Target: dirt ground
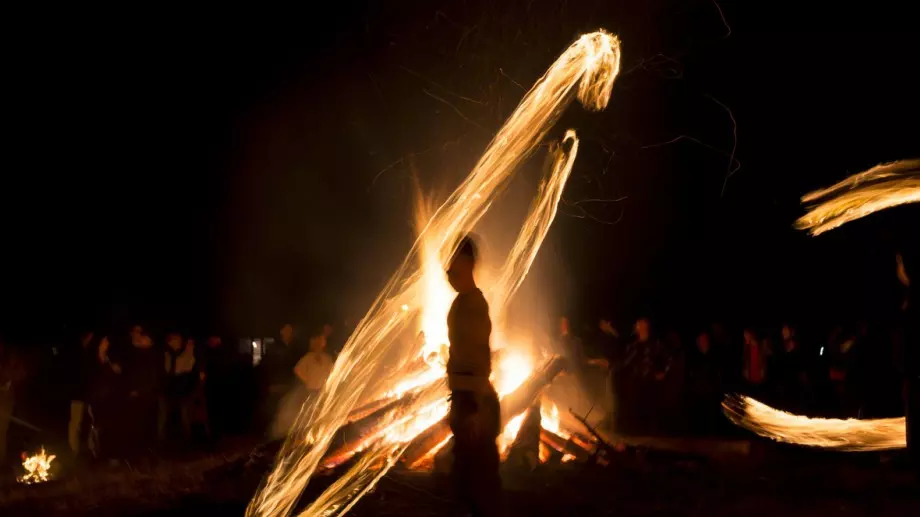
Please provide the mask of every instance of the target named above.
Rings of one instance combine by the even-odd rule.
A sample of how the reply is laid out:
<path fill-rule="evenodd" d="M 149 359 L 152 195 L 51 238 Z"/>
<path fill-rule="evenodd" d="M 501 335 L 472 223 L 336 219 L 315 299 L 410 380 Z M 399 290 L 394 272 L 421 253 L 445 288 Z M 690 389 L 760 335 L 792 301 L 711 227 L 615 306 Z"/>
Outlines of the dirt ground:
<path fill-rule="evenodd" d="M 607 467 L 572 463 L 541 466 L 531 472 L 508 468 L 503 474 L 507 516 L 649 516 L 835 516 L 864 515 L 881 516 L 920 515 L 920 486 L 913 471 L 904 466 L 901 455 L 827 453 L 782 447 L 772 443 L 755 442 L 750 455 L 716 463 L 698 457 L 636 449 L 617 455 Z M 154 517 L 191 514 L 239 516 L 272 460 L 272 450 L 254 449 L 251 443 L 239 442 L 206 454 L 181 455 L 162 460 L 137 461 L 133 464 L 98 465 L 70 473 L 44 485 L 24 487 L 6 480 L 0 485 L 0 515 L 136 516 Z M 382 480 L 349 514 L 355 516 L 425 516 L 448 515 L 451 507 L 449 486 L 443 478 L 429 473 L 395 471 Z M 305 502 L 332 480 L 329 476 L 317 479 L 304 495 Z"/>

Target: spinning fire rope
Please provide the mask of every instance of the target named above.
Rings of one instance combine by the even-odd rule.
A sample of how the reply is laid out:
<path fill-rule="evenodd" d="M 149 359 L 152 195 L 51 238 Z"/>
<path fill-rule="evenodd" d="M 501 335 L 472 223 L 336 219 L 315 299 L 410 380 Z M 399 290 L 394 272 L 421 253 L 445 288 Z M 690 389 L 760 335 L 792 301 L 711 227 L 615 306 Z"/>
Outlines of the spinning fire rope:
<path fill-rule="evenodd" d="M 588 110 L 601 110 L 607 105 L 620 64 L 619 39 L 603 31 L 583 35 L 561 55 L 531 89 L 494 138 L 468 177 L 429 218 L 420 211 L 420 219 L 424 221 L 411 251 L 347 341 L 320 395 L 311 407 L 302 409 L 280 450 L 275 470 L 265 479 L 246 510 L 249 516 L 285 516 L 292 512 L 302 492 L 317 469 L 327 465 L 327 452 L 337 431 L 355 415 L 355 409 L 382 412 L 381 424 L 340 457 L 361 452 L 354 465 L 305 509 L 300 516 L 340 515 L 348 511 L 395 463 L 418 435 L 440 423 L 448 411 L 444 349 L 447 342 L 446 318 L 453 295 L 443 269 L 460 237 L 471 231 L 508 184 L 516 169 L 539 145 L 575 96 Z M 485 283 L 496 331 L 493 335 L 493 348 L 505 348 L 496 366 L 493 381 L 500 398 L 510 394 L 529 379 L 541 379 L 534 367 L 535 355 L 503 342 L 503 310 L 526 276 L 556 214 L 557 206 L 577 153 L 578 139 L 570 129 L 554 154 L 554 164 L 542 182 L 518 238 L 496 280 Z M 408 344 L 401 337 L 418 321 L 426 339 L 423 344 Z M 519 420 L 506 425 L 503 442 L 511 440 Z M 397 369 L 387 372 L 385 364 L 399 361 Z M 516 406 L 514 416 L 527 409 Z M 446 438 L 433 445 L 443 447 Z M 555 363 L 550 359 L 544 373 Z"/>
<path fill-rule="evenodd" d="M 865 451 L 906 448 L 906 421 L 904 417 L 866 420 L 812 418 L 780 411 L 748 397 L 730 396 L 723 403 L 724 412 L 732 422 L 759 435 L 783 442 L 848 451 Z M 794 224 L 796 228 L 810 231 L 813 236 L 820 234 L 883 209 L 909 203 L 920 202 L 920 160 L 914 159 L 882 164 L 848 178 L 828 188 L 810 193 L 802 198 L 803 203 L 819 202 Z"/>

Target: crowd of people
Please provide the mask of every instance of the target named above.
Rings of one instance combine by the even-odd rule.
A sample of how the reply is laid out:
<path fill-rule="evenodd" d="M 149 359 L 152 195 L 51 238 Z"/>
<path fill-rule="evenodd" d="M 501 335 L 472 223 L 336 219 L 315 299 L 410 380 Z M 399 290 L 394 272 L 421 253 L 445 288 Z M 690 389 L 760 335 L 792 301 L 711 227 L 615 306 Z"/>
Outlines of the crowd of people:
<path fill-rule="evenodd" d="M 640 318 L 629 332 L 620 333 L 608 319 L 601 319 L 595 329 L 583 338 L 574 336 L 568 318 L 562 317 L 558 333 L 562 348 L 572 354 L 571 361 L 582 366 L 589 390 L 600 400 L 606 399 L 611 419 L 607 422 L 621 432 L 659 434 L 678 433 L 716 433 L 725 430 L 726 421 L 721 415 L 721 401 L 726 393 L 741 393 L 794 413 L 843 418 L 894 416 L 903 414 L 902 381 L 907 376 L 903 332 L 898 324 L 873 326 L 865 322 L 835 326 L 826 334 L 814 332 L 805 337 L 790 323 L 764 329 L 745 328 L 729 329 L 721 324 L 701 326 L 690 332 L 657 329 L 648 318 Z M 599 377 L 607 381 L 606 394 L 600 387 Z"/>
<path fill-rule="evenodd" d="M 235 342 L 228 345 L 220 335 L 209 335 L 200 345 L 195 336 L 169 331 L 158 340 L 138 324 L 123 334 L 85 331 L 69 345 L 52 347 L 52 355 L 35 360 L 0 343 L 0 463 L 6 460 L 8 431 L 15 414 L 35 415 L 37 411 L 27 411 L 26 404 L 40 405 L 42 412 L 65 413 L 69 404 L 69 414 L 45 418 L 40 427 L 22 418 L 16 422 L 40 435 L 43 442 L 65 437 L 73 458 L 118 460 L 153 450 L 179 450 L 211 444 L 222 435 L 256 432 L 267 429 L 284 395 L 301 400 L 321 388 L 334 363 L 326 349 L 332 326 L 326 325 L 308 333 L 307 345 L 302 345 L 292 324 L 284 324 L 257 366 L 253 366 L 252 355 L 241 353 Z"/>
<path fill-rule="evenodd" d="M 168 331 L 159 340 L 137 324 L 122 335 L 84 331 L 71 346 L 54 347 L 53 366 L 32 367 L 9 347 L 0 346 L 0 461 L 7 452 L 7 437 L 13 415 L 28 412 L 16 411 L 16 403 L 23 403 L 22 386 L 30 383 L 41 396 L 28 398 L 45 409 L 69 407 L 69 413 L 41 428 L 45 436 L 64 435 L 74 457 L 122 459 L 145 450 L 210 444 L 221 435 L 266 432 L 272 437 L 281 436 L 296 412 L 279 419 L 280 407 L 299 408 L 305 399 L 321 389 L 335 362 L 327 347 L 333 329 L 329 324 L 308 329 L 301 340 L 292 325 L 284 324 L 258 365 L 233 342 L 213 334 L 203 339 Z M 559 349 L 570 355 L 569 367 L 599 407 L 606 404 L 608 425 L 620 432 L 639 434 L 719 434 L 731 428 L 721 414 L 720 402 L 726 393 L 743 393 L 794 413 L 834 417 L 877 417 L 903 414 L 901 381 L 904 377 L 904 341 L 897 325 L 873 326 L 863 322 L 802 335 L 790 323 L 764 329 L 707 325 L 688 333 L 662 329 L 643 317 L 628 329 L 619 329 L 607 318 L 576 335 L 568 319 L 562 317 L 556 337 Z"/>

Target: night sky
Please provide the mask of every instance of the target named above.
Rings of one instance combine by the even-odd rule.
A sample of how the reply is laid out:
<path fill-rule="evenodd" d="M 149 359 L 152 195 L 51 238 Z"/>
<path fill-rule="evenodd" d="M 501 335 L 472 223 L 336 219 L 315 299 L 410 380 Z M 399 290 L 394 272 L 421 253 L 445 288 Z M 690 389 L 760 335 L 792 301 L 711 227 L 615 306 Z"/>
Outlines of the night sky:
<path fill-rule="evenodd" d="M 873 1 L 843 12 L 840 6 L 809 12 L 769 3 L 695 1 L 533 1 L 525 2 L 340 2 L 288 12 L 89 12 L 21 17 L 15 49 L 5 68 L 14 91 L 6 96 L 13 127 L 3 185 L 2 334 L 13 340 L 42 340 L 86 326 L 115 329 L 130 323 L 241 334 L 272 333 L 279 322 L 359 317 L 410 245 L 414 174 L 427 191 L 447 192 L 458 184 L 527 89 L 579 33 L 603 27 L 622 38 L 624 64 L 607 111 L 590 115 L 574 104 L 556 129 L 577 128 L 583 144 L 561 210 L 537 267 L 552 279 L 552 306 L 586 320 L 606 312 L 625 322 L 643 313 L 683 322 L 720 318 L 761 323 L 786 319 L 831 321 L 861 314 L 883 314 L 894 304 L 894 251 L 918 246 L 919 206 L 898 208 L 815 239 L 792 229 L 802 194 L 882 162 L 920 156 L 919 38 L 908 15 Z"/>

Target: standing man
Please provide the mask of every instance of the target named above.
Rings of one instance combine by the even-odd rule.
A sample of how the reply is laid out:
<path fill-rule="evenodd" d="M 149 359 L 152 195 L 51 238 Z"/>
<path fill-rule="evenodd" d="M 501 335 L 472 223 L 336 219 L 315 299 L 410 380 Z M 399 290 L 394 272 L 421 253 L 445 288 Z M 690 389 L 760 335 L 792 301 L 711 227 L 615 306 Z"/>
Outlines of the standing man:
<path fill-rule="evenodd" d="M 904 298 L 901 307 L 904 329 L 903 345 L 904 369 L 905 375 L 903 389 L 905 404 L 907 447 L 916 469 L 920 470 L 920 322 L 920 311 L 917 306 L 917 301 L 911 297 L 911 280 L 902 253 L 896 254 L 897 276 L 904 289 Z"/>
<path fill-rule="evenodd" d="M 74 456 L 78 456 L 81 448 L 83 423 L 87 405 L 89 401 L 90 387 L 95 367 L 96 356 L 95 343 L 95 334 L 91 331 L 86 331 L 79 337 L 79 346 L 67 351 L 68 355 L 70 371 L 70 417 L 68 425 L 68 443 Z"/>
<path fill-rule="evenodd" d="M 321 334 L 311 337 L 309 344 L 310 351 L 300 358 L 294 368 L 294 373 L 301 382 L 306 391 L 306 397 L 310 398 L 321 391 L 334 365 L 333 357 L 326 351 L 328 334 L 325 327 Z"/>
<path fill-rule="evenodd" d="M 488 305 L 482 293 L 476 285 L 473 274 L 476 260 L 475 245 L 469 237 L 464 237 L 460 242 L 447 271 L 448 281 L 458 294 L 452 304 L 447 319 L 450 354 L 447 365 L 448 385 L 451 392 L 449 423 L 454 436 L 453 457 L 453 474 L 457 499 L 472 516 L 495 516 L 502 514 L 501 483 L 499 472 L 499 456 L 496 440 L 500 432 L 500 407 L 497 395 L 489 380 L 491 369 L 491 355 L 490 344 L 491 324 Z"/>
<path fill-rule="evenodd" d="M 153 444 L 156 429 L 158 388 L 163 357 L 154 346 L 151 338 L 140 325 L 134 325 L 130 333 L 130 346 L 126 352 L 125 363 L 126 383 L 130 401 L 128 406 L 124 408 L 123 417 L 129 420 L 126 424 L 130 429 L 129 437 L 133 448 L 138 450 L 145 449 Z"/>

